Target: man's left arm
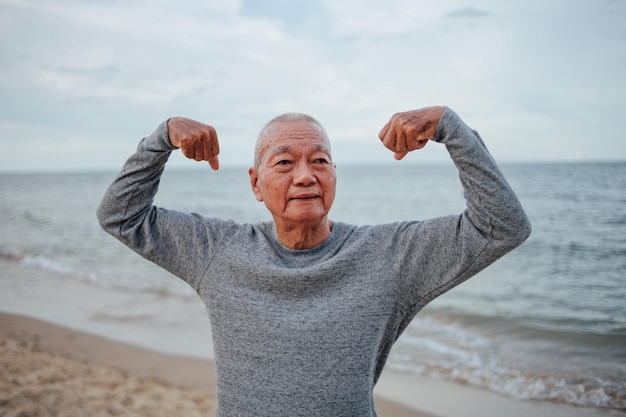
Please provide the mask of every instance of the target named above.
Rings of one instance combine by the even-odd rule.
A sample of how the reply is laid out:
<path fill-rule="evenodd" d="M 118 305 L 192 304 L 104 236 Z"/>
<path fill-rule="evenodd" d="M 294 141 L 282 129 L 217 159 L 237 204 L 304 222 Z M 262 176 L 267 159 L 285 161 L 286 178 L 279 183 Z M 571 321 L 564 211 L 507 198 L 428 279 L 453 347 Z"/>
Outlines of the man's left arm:
<path fill-rule="evenodd" d="M 397 246 L 397 261 L 404 265 L 411 282 L 408 281 L 411 303 L 422 305 L 480 271 L 524 242 L 530 234 L 531 226 L 521 204 L 478 134 L 464 123 L 457 114 L 447 107 L 430 107 L 430 108 L 395 114 L 379 135 L 384 145 L 395 153 L 396 159 L 401 159 L 409 152 L 423 147 L 430 140 L 444 144 L 458 170 L 465 197 L 467 209 L 459 215 L 445 217 L 414 223 L 402 232 L 401 244 Z"/>
<path fill-rule="evenodd" d="M 472 225 L 493 241 L 498 242 L 499 250 L 504 251 L 498 257 L 515 248 L 525 241 L 531 233 L 531 227 L 530 222 L 520 202 L 478 133 L 465 124 L 457 114 L 450 109 L 446 108 L 437 127 L 434 140 L 445 145 L 459 172 L 459 176 L 464 192 L 467 208 L 466 213 Z"/>

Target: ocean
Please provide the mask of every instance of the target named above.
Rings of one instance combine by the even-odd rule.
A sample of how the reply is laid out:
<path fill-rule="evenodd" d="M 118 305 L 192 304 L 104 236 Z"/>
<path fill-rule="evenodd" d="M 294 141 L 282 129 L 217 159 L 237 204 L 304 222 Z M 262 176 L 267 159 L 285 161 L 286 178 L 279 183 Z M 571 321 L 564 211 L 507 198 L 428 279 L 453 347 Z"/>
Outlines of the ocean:
<path fill-rule="evenodd" d="M 526 243 L 475 277 L 432 302 L 415 319 L 393 349 L 387 366 L 394 371 L 472 386 L 519 400 L 548 401 L 601 409 L 626 410 L 626 162 L 603 163 L 564 163 L 502 164 L 501 168 L 522 202 L 532 222 L 534 232 Z M 77 302 L 73 313 L 95 323 L 109 320 L 120 326 L 161 321 L 164 326 L 183 326 L 190 315 L 203 314 L 193 290 L 166 272 L 135 255 L 100 229 L 95 217 L 96 207 L 116 172 L 95 173 L 0 174 L 0 265 L 43 270 L 60 277 L 61 288 L 80 284 L 80 293 L 63 299 L 65 309 Z M 455 169 L 451 163 L 425 164 L 401 162 L 391 166 L 339 166 L 337 196 L 330 218 L 357 225 L 426 218 L 460 212 L 465 205 Z M 207 167 L 184 170 L 166 169 L 155 204 L 249 223 L 271 219 L 263 205 L 254 200 L 245 168 L 224 168 L 215 173 Z M 0 310 L 16 305 L 38 305 L 46 298 L 45 282 L 27 281 L 9 284 L 17 300 L 1 299 Z M 91 310 L 84 300 L 100 291 L 133 297 L 108 309 Z M 20 290 L 19 285 L 41 286 L 41 291 L 33 293 Z M 53 306 L 44 313 L 54 317 Z"/>

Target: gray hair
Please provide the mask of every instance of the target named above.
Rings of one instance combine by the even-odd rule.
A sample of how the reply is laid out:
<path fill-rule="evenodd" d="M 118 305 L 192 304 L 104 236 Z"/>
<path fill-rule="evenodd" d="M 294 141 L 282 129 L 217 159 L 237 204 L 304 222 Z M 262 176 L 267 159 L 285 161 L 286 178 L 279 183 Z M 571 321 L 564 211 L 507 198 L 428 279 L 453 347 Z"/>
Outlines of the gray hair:
<path fill-rule="evenodd" d="M 324 128 L 318 120 L 306 114 L 300 113 L 285 113 L 274 118 L 265 124 L 258 134 L 255 147 L 254 166 L 258 168 L 262 149 L 263 140 L 269 135 L 276 124 L 292 122 L 305 122 L 310 123 L 316 126 L 322 135 L 328 141 L 330 147 L 330 141 L 328 140 L 328 136 Z"/>

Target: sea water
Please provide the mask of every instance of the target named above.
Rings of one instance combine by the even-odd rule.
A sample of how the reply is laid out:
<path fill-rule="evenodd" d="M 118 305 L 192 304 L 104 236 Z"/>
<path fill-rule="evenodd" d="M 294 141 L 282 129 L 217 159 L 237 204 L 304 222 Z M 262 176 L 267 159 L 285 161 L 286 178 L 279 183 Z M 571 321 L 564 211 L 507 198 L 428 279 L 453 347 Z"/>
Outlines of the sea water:
<path fill-rule="evenodd" d="M 605 163 L 503 164 L 502 170 L 520 198 L 533 224 L 533 234 L 526 243 L 475 277 L 432 302 L 415 319 L 394 347 L 387 366 L 392 370 L 470 385 L 522 400 L 553 401 L 588 407 L 626 410 L 626 162 Z M 69 283 L 79 281 L 92 287 L 128 294 L 152 294 L 169 308 L 132 304 L 111 312 L 120 323 L 136 315 L 146 319 L 157 314 L 176 316 L 172 321 L 180 323 L 188 312 L 181 312 L 195 295 L 193 290 L 166 272 L 135 255 L 101 230 L 94 216 L 98 203 L 115 172 L 100 173 L 0 174 L 0 256 L 4 261 L 55 272 Z M 388 166 L 339 166 L 337 197 L 331 213 L 331 219 L 360 225 L 431 217 L 460 212 L 464 207 L 462 190 L 453 164 L 400 163 Z M 254 200 L 245 168 L 224 168 L 217 172 L 206 169 L 166 170 L 155 203 L 162 206 L 245 222 L 269 221 L 270 217 L 263 205 Z"/>

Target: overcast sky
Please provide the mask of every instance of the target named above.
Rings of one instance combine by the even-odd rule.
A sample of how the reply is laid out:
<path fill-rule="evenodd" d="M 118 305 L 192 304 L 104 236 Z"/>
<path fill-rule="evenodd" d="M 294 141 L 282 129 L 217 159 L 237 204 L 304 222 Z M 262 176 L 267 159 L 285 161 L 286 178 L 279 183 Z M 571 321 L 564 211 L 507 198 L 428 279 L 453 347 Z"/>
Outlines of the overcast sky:
<path fill-rule="evenodd" d="M 250 165 L 255 137 L 263 123 L 282 112 L 297 111 L 312 114 L 325 125 L 333 143 L 337 164 L 392 162 L 394 157 L 378 142 L 377 133 L 393 113 L 436 104 L 447 104 L 481 135 L 499 161 L 604 160 L 626 159 L 626 0 L 394 0 L 291 0 L 65 1 L 0 0 L 0 171 L 118 169 L 140 140 L 170 116 L 186 116 L 214 125 L 220 138 L 222 165 Z M 445 159 L 443 148 L 432 142 L 425 150 L 407 156 L 408 163 Z M 172 164 L 195 164 L 176 155 Z"/>

